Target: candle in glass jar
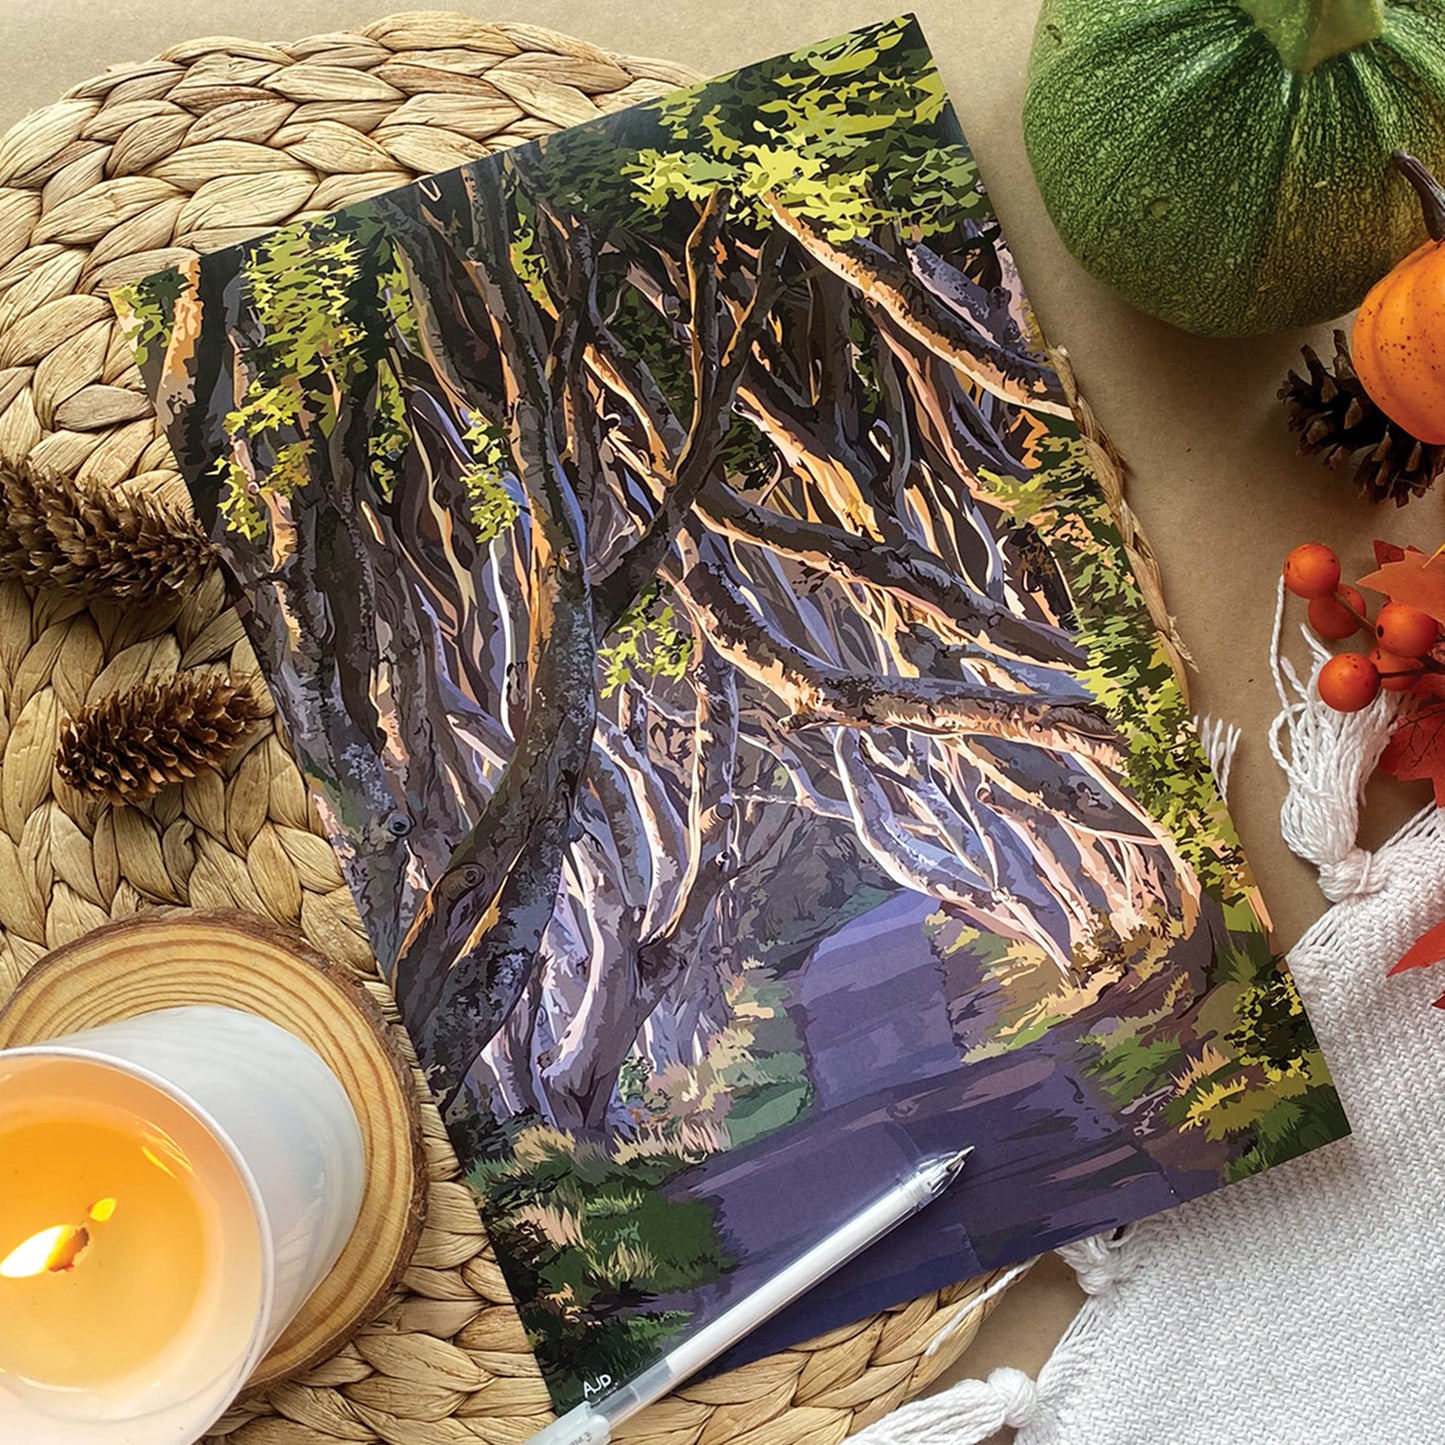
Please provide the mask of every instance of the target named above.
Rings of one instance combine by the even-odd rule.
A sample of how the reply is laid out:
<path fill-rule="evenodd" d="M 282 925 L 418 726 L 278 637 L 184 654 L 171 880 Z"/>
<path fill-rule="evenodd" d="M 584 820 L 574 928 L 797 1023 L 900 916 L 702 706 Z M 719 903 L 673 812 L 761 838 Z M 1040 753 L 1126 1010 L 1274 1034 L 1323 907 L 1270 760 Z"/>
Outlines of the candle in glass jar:
<path fill-rule="evenodd" d="M 198 1188 L 195 1165 L 180 1141 L 154 1123 L 111 1109 L 94 1109 L 87 1115 L 58 1104 L 47 1112 L 32 1110 L 0 1123 L 0 1374 L 43 1390 L 64 1391 L 116 1386 L 164 1356 L 169 1346 L 189 1329 L 203 1308 L 208 1257 L 219 1247 L 217 1212 Z"/>
<path fill-rule="evenodd" d="M 358 1215 L 366 1154 L 354 1111 L 343 1087 L 315 1052 L 277 1025 L 245 1012 L 211 1006 L 162 1010 L 47 1043 L 0 1053 L 0 1442 L 30 1445 L 190 1445 L 209 1429 L 339 1255 Z"/>

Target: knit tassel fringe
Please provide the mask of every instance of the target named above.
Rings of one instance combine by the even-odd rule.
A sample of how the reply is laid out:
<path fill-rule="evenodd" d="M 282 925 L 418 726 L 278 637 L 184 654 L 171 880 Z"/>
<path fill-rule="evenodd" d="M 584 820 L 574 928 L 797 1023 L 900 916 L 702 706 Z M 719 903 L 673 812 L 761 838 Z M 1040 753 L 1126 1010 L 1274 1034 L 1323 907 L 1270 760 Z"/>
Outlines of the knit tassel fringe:
<path fill-rule="evenodd" d="M 1271 652 L 1271 667 L 1282 708 L 1270 730 L 1270 750 L 1289 781 L 1280 821 L 1282 837 L 1293 852 L 1318 867 L 1320 887 L 1331 903 L 1376 892 L 1380 883 L 1372 856 L 1355 844 L 1365 787 L 1388 741 L 1400 697 L 1382 691 L 1370 706 L 1356 713 L 1339 713 L 1320 702 L 1316 688 L 1319 670 L 1330 654 L 1306 628 L 1299 629 L 1312 659 L 1308 679 L 1303 682 L 1282 649 L 1284 589 L 1281 578 Z"/>
<path fill-rule="evenodd" d="M 1064 1335 L 1036 1381 L 1017 1369 L 998 1368 L 981 1380 L 964 1380 L 945 1392 L 902 1407 L 853 1438 L 853 1445 L 978 1445 L 1004 1427 L 1022 1431 L 1049 1422 L 1051 1397 L 1079 1364 L 1089 1358 L 1097 1310 L 1113 1299 L 1117 1285 L 1132 1270 L 1129 1242 L 1133 1230 L 1126 1229 L 1115 1235 L 1087 1239 L 1057 1250 L 1057 1255 L 1074 1269 L 1081 1288 L 1089 1298 Z"/>

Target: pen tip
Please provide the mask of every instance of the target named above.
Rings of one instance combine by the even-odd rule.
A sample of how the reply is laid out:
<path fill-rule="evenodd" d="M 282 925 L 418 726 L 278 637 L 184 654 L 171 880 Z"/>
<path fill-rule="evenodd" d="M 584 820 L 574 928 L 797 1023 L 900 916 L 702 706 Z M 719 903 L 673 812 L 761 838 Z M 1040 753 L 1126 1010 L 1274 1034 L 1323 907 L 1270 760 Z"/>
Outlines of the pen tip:
<path fill-rule="evenodd" d="M 973 1151 L 973 1147 L 969 1146 L 951 1153 L 934 1155 L 921 1165 L 921 1176 L 926 1182 L 933 1198 L 937 1198 L 956 1182 L 963 1170 L 966 1161 Z"/>
<path fill-rule="evenodd" d="M 959 1177 L 969 1156 L 974 1152 L 974 1146 L 967 1146 L 957 1151 L 943 1161 L 947 1178 L 950 1183 Z"/>

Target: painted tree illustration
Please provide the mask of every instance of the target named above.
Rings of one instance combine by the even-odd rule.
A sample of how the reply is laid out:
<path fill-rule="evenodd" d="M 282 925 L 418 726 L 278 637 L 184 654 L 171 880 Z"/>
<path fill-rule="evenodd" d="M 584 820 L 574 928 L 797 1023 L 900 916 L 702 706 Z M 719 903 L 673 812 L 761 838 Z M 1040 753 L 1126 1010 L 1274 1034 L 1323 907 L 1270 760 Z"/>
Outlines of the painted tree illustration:
<path fill-rule="evenodd" d="M 915 26 L 894 23 L 473 166 L 253 246 L 227 285 L 173 303 L 200 313 L 172 331 L 171 390 L 213 419 L 195 449 L 224 448 L 215 501 L 252 594 L 262 642 L 314 729 L 294 741 L 325 787 L 350 872 L 426 1068 L 448 1102 L 481 1079 L 504 1108 L 575 1130 L 602 1130 L 616 1111 L 618 1071 L 640 1054 L 656 1067 L 695 1057 L 718 1022 L 743 920 L 794 892 L 800 954 L 847 918 L 857 886 L 916 890 L 968 925 L 1027 947 L 1071 978 L 1190 934 L 1235 864 L 1198 758 L 1173 756 L 1181 713 L 1051 371 L 1034 349 L 1016 278 Z M 797 863 L 823 847 L 837 863 L 831 885 Z M 1079 578 L 1107 601 L 1091 614 Z"/>

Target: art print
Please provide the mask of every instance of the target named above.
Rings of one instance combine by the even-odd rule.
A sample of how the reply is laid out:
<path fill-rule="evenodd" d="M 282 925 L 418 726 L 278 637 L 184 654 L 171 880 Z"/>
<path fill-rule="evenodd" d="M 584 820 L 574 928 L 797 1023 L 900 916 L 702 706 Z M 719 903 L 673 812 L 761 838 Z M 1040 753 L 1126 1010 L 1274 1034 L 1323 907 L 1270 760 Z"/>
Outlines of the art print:
<path fill-rule="evenodd" d="M 1346 1123 L 1288 973 L 1270 951 L 1237 841 L 994 215 L 916 23 L 889 21 L 269 235 L 129 288 L 122 301 L 184 470 L 241 591 L 249 630 L 468 1173 L 559 1408 L 603 1376 L 622 1379 L 931 1149 L 977 1146 L 957 1190 L 749 1342 L 755 1353 L 1206 1192 L 1341 1135 Z"/>

